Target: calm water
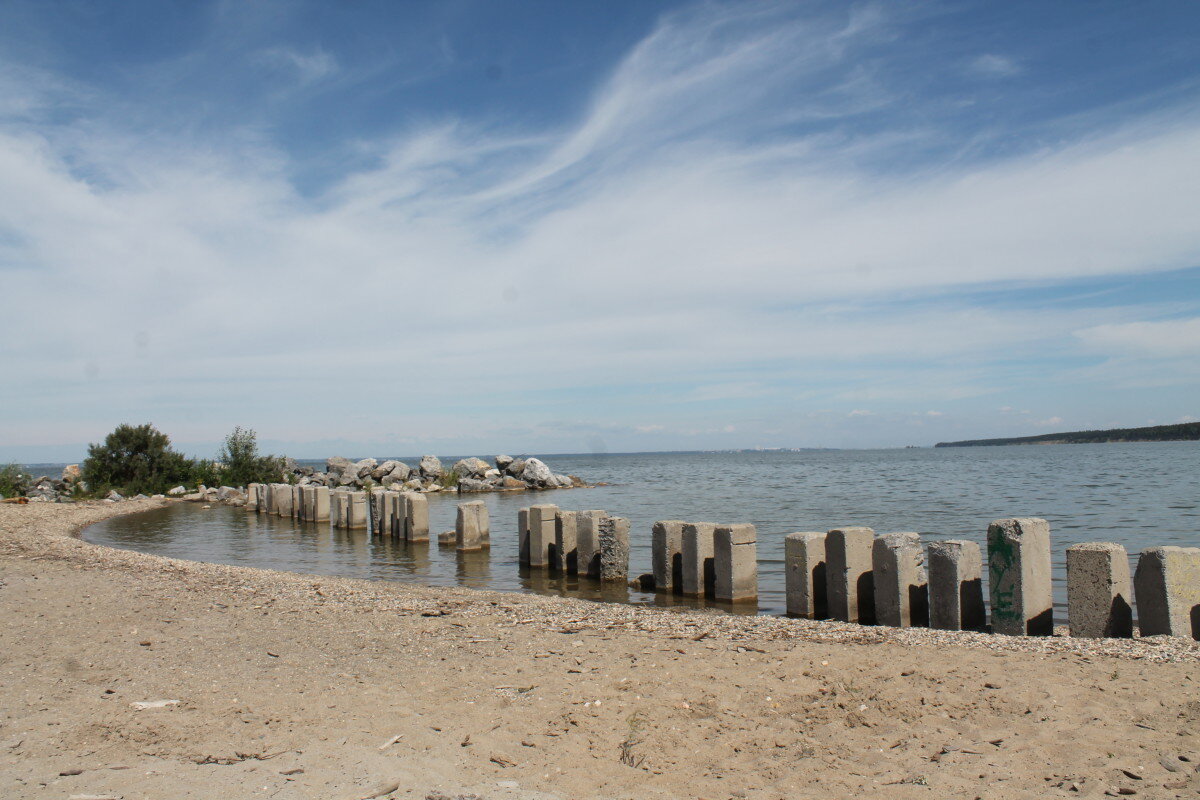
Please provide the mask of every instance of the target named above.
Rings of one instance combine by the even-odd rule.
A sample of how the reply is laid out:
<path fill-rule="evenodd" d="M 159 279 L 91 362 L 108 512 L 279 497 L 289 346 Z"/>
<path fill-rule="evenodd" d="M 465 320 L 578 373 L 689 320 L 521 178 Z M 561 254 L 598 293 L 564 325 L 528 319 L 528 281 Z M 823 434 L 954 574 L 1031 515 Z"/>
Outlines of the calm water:
<path fill-rule="evenodd" d="M 179 558 L 348 577 L 531 591 L 637 603 L 688 604 L 622 588 L 600 590 L 588 581 L 550 581 L 540 574 L 522 574 L 517 562 L 516 511 L 532 503 L 554 503 L 565 509 L 601 509 L 632 520 L 631 576 L 650 571 L 650 529 L 656 519 L 676 519 L 755 523 L 759 536 L 760 614 L 784 612 L 783 537 L 791 531 L 823 531 L 846 525 L 867 525 L 879 532 L 919 530 L 927 540 L 962 537 L 984 543 L 988 521 L 1005 516 L 1035 516 L 1049 519 L 1052 529 L 1058 621 L 1065 622 L 1065 549 L 1083 541 L 1115 541 L 1134 553 L 1155 545 L 1200 546 L 1200 442 L 780 453 L 547 456 L 551 469 L 613 484 L 592 489 L 471 496 L 489 504 L 492 529 L 491 552 L 461 556 L 451 548 L 373 540 L 363 532 L 332 531 L 327 525 L 303 525 L 223 507 L 203 509 L 192 503 L 100 523 L 85 531 L 87 541 Z M 454 528 L 457 496 L 429 495 L 432 533 Z"/>

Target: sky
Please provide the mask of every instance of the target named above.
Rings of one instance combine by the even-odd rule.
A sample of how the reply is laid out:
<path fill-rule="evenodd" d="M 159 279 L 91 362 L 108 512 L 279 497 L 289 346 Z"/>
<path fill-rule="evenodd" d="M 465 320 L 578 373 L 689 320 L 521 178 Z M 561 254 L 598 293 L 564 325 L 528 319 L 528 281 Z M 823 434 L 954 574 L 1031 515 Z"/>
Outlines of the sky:
<path fill-rule="evenodd" d="M 254 429 L 265 449 L 306 459 L 342 455 L 626 452 L 767 447 L 896 447 L 950 440 L 1195 421 L 1200 415 L 1200 5 L 1193 2 L 730 2 L 278 0 L 79 2 L 0 0 L 0 461 L 73 461 L 120 423 L 153 423 L 190 454 L 211 456 L 234 425 Z"/>

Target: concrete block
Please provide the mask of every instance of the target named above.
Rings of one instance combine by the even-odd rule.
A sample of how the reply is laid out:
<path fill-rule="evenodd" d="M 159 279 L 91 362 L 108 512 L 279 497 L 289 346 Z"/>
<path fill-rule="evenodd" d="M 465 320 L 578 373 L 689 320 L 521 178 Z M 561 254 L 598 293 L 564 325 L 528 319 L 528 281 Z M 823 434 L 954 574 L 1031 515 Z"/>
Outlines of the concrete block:
<path fill-rule="evenodd" d="M 314 489 L 314 511 L 313 522 L 328 522 L 330 518 L 330 491 L 328 487 L 324 486 L 316 486 Z"/>
<path fill-rule="evenodd" d="M 392 526 L 390 534 L 393 538 L 400 540 L 407 540 L 408 536 L 407 527 L 408 506 L 407 493 L 395 491 L 391 499 L 392 505 Z"/>
<path fill-rule="evenodd" d="M 930 628 L 946 630 L 983 630 L 986 626 L 986 613 L 982 589 L 982 556 L 978 543 L 965 540 L 945 540 L 929 544 L 928 552 L 928 574 L 930 605 Z"/>
<path fill-rule="evenodd" d="M 690 597 L 713 597 L 715 590 L 714 533 L 716 527 L 715 523 L 699 522 L 697 523 L 685 523 L 682 529 L 681 559 L 682 563 L 681 588 L 680 594 Z"/>
<path fill-rule="evenodd" d="M 1134 579 L 1139 629 L 1143 636 L 1167 635 L 1200 640 L 1200 548 L 1188 548 L 1173 546 L 1163 546 L 1143 550 L 1139 558 Z"/>
<path fill-rule="evenodd" d="M 785 536 L 785 568 L 786 606 L 788 616 L 815 619 L 827 619 L 826 532 L 796 532 Z"/>
<path fill-rule="evenodd" d="M 246 487 L 246 503 L 243 509 L 249 512 L 254 512 L 258 510 L 259 500 L 260 484 L 252 483 Z"/>
<path fill-rule="evenodd" d="M 348 514 L 348 502 L 349 490 L 338 490 L 331 493 L 331 505 L 332 503 L 331 515 L 333 527 L 344 530 L 347 526 Z"/>
<path fill-rule="evenodd" d="M 292 519 L 300 519 L 302 504 L 301 487 L 297 485 L 290 486 L 292 499 L 291 514 Z"/>
<path fill-rule="evenodd" d="M 1127 638 L 1133 635 L 1132 588 L 1127 551 L 1123 546 L 1113 543 L 1085 543 L 1071 546 L 1066 550 L 1066 561 L 1068 592 L 1068 619 L 1071 636 L 1085 638 Z"/>
<path fill-rule="evenodd" d="M 925 555 L 917 532 L 898 532 L 879 536 L 873 541 L 872 562 L 876 624 L 894 627 L 928 627 L 928 583 L 925 565 Z"/>
<path fill-rule="evenodd" d="M 578 574 L 577 512 L 560 510 L 556 516 L 552 568 L 562 575 Z"/>
<path fill-rule="evenodd" d="M 656 592 L 665 593 L 674 593 L 682 590 L 682 572 L 683 568 L 682 541 L 683 521 L 676 520 L 656 521 L 652 528 L 652 566 Z"/>
<path fill-rule="evenodd" d="M 368 498 L 366 492 L 352 492 L 349 494 L 348 517 L 348 522 L 347 527 L 350 529 L 366 529 L 368 525 Z"/>
<path fill-rule="evenodd" d="M 1053 613 L 1051 579 L 1050 534 L 1048 521 L 1036 518 L 1011 518 L 994 521 L 988 528 L 988 562 L 992 631 L 999 634 L 1014 635 L 1048 636 L 1053 634 Z"/>
<path fill-rule="evenodd" d="M 865 624 L 875 624 L 874 590 L 872 557 L 874 532 L 870 527 L 848 527 L 829 531 L 826 537 L 827 606 L 829 615 L 835 620 Z"/>
<path fill-rule="evenodd" d="M 630 542 L 630 524 L 628 519 L 618 517 L 606 516 L 601 520 L 599 527 L 600 569 L 600 580 L 604 582 L 618 582 L 622 583 L 628 582 Z"/>
<path fill-rule="evenodd" d="M 301 498 L 301 511 L 298 519 L 307 522 L 313 521 L 315 506 L 315 486 L 301 486 L 300 496 Z"/>
<path fill-rule="evenodd" d="M 518 512 L 519 565 L 524 566 L 529 566 L 530 543 L 529 532 L 529 508 L 522 508 Z"/>
<path fill-rule="evenodd" d="M 259 490 L 257 508 L 258 513 L 271 513 L 273 500 L 272 495 L 272 484 L 261 484 Z"/>
<path fill-rule="evenodd" d="M 456 548 L 460 551 L 480 551 L 485 546 L 484 533 L 488 525 L 488 510 L 486 505 L 482 500 L 458 504 L 455 531 L 455 540 Z"/>
<path fill-rule="evenodd" d="M 411 542 L 428 542 L 430 537 L 429 528 L 429 518 L 428 501 L 425 495 L 419 493 L 412 492 L 405 493 L 406 501 L 406 528 L 407 540 Z"/>
<path fill-rule="evenodd" d="M 274 513 L 279 516 L 287 518 L 291 518 L 293 511 L 293 499 L 292 486 L 285 484 L 279 484 L 275 486 L 272 494 L 274 502 Z"/>
<path fill-rule="evenodd" d="M 600 538 L 601 524 L 608 514 L 602 510 L 577 511 L 576 523 L 577 575 L 598 579 L 601 575 L 601 547 Z"/>
<path fill-rule="evenodd" d="M 532 505 L 529 509 L 529 559 L 528 563 L 531 568 L 547 568 L 550 563 L 550 550 L 555 541 L 555 521 L 558 510 L 557 505 L 546 504 Z"/>
<path fill-rule="evenodd" d="M 744 524 L 718 525 L 713 533 L 714 553 L 714 596 L 716 600 L 726 602 L 755 602 L 758 596 L 757 577 L 756 530 L 754 524 Z"/>

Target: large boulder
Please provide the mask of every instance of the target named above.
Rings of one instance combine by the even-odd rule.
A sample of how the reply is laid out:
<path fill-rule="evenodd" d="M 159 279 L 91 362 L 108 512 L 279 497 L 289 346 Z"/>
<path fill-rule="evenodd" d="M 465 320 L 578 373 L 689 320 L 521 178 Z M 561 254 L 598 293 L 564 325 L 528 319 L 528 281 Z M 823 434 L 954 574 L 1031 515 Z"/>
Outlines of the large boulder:
<path fill-rule="evenodd" d="M 176 497 L 181 496 L 188 492 L 184 486 L 180 485 L 168 490 L 167 495 L 172 497 Z"/>
<path fill-rule="evenodd" d="M 574 484 L 571 478 L 566 475 L 557 474 L 552 477 L 559 488 L 572 488 Z"/>
<path fill-rule="evenodd" d="M 456 462 L 453 469 L 461 478 L 471 478 L 484 475 L 488 471 L 490 467 L 488 463 L 476 457 L 469 457 Z"/>
<path fill-rule="evenodd" d="M 81 478 L 81 470 L 79 464 L 72 464 L 66 466 L 63 470 L 61 480 L 66 483 L 73 483 Z"/>
<path fill-rule="evenodd" d="M 375 458 L 366 458 L 355 463 L 354 466 L 358 478 L 364 479 L 369 477 L 378 464 Z"/>
<path fill-rule="evenodd" d="M 443 468 L 441 462 L 436 456 L 430 455 L 426 455 L 421 458 L 419 465 L 419 471 L 422 476 L 435 478 L 440 477 L 443 473 Z"/>
<path fill-rule="evenodd" d="M 553 474 L 548 466 L 536 458 L 530 458 L 525 461 L 525 465 L 520 476 L 527 484 L 543 486 L 550 485 L 556 485 Z"/>
<path fill-rule="evenodd" d="M 373 480 L 380 481 L 386 476 L 389 475 L 399 462 L 394 460 L 386 460 L 371 470 L 370 476 Z"/>
<path fill-rule="evenodd" d="M 470 478 L 462 479 L 458 482 L 458 491 L 461 493 L 472 493 L 489 491 L 492 487 L 486 482 L 479 480 Z"/>
<path fill-rule="evenodd" d="M 354 463 L 346 458 L 338 456 L 332 457 L 326 459 L 326 472 L 330 474 L 341 474 Z"/>
<path fill-rule="evenodd" d="M 499 484 L 499 487 L 504 490 L 525 490 L 527 487 L 524 482 L 514 477 L 505 475 Z"/>
<path fill-rule="evenodd" d="M 504 472 L 514 461 L 513 457 L 506 455 L 497 455 L 494 459 L 495 466 L 500 472 Z"/>
<path fill-rule="evenodd" d="M 357 470 L 352 463 L 348 469 L 338 475 L 337 480 L 337 485 L 342 486 L 355 486 L 359 484 Z"/>
<path fill-rule="evenodd" d="M 512 461 L 504 470 L 506 473 L 515 477 L 520 477 L 526 465 L 526 460 L 518 458 Z"/>

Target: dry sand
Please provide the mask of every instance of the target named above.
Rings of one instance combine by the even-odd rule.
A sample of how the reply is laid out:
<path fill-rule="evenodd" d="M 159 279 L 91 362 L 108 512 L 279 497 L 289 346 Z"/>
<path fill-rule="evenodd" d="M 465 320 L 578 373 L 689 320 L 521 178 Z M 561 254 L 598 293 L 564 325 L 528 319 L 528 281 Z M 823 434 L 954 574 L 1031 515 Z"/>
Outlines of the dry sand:
<path fill-rule="evenodd" d="M 1180 640 L 1089 642 L 863 628 L 858 626 L 627 607 L 535 596 L 352 581 L 180 561 L 97 547 L 72 538 L 84 524 L 154 505 L 153 501 L 116 504 L 0 506 L 0 798 L 456 798 L 970 798 L 1092 797 L 1123 792 L 1149 798 L 1200 798 L 1200 646 Z M 140 710 L 136 702 L 174 702 Z"/>

